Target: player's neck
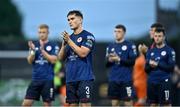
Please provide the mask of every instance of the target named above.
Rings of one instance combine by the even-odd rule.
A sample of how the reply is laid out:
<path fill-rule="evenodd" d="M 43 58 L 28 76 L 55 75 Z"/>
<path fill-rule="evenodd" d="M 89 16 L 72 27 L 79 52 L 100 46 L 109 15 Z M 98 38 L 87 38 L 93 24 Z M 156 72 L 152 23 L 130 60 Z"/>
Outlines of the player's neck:
<path fill-rule="evenodd" d="M 163 44 L 156 44 L 156 47 L 159 48 L 163 48 L 165 45 L 165 43 L 161 43 Z"/>
<path fill-rule="evenodd" d="M 45 40 L 38 40 L 41 42 L 46 43 L 50 40 L 47 39 Z"/>
<path fill-rule="evenodd" d="M 76 35 L 80 34 L 83 30 L 82 26 L 78 27 L 77 29 L 75 29 L 73 33 Z"/>
<path fill-rule="evenodd" d="M 124 39 L 116 40 L 116 43 L 120 43 L 124 42 L 125 39 L 123 38 Z"/>

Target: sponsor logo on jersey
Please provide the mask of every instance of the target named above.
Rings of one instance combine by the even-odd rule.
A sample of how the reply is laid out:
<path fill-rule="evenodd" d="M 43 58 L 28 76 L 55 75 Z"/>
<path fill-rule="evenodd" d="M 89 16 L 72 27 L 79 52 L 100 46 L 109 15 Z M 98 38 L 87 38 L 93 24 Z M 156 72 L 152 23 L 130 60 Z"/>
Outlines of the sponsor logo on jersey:
<path fill-rule="evenodd" d="M 153 52 L 149 55 L 154 56 L 154 52 Z"/>

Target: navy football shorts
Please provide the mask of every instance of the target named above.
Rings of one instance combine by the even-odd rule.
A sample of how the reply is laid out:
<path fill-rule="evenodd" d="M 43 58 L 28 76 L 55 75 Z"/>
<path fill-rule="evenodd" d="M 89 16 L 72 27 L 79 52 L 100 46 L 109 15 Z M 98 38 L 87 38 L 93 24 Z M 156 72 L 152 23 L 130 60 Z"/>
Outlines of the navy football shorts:
<path fill-rule="evenodd" d="M 109 85 L 108 88 L 108 96 L 110 99 L 114 99 L 127 101 L 132 99 L 134 95 L 134 91 L 132 86 L 132 82 L 120 82 L 110 81 L 108 85 Z"/>
<path fill-rule="evenodd" d="M 39 101 L 40 99 L 40 95 L 42 98 L 44 103 L 45 102 L 50 102 L 54 100 L 54 87 L 53 82 L 52 80 L 40 81 L 33 80 L 30 84 L 26 92 L 25 100 L 26 99 L 30 99 Z"/>
<path fill-rule="evenodd" d="M 170 82 L 171 83 L 169 79 L 167 79 L 159 83 L 154 84 L 156 83 L 149 83 L 148 81 L 148 85 L 147 94 L 148 102 L 149 104 L 153 103 L 160 104 L 170 104 L 171 102 L 171 86 Z"/>
<path fill-rule="evenodd" d="M 66 102 L 70 104 L 73 103 L 90 103 L 92 99 L 92 93 L 93 85 L 93 81 L 89 80 L 84 81 L 70 82 L 69 81 L 66 85 L 66 93 L 67 95 Z"/>

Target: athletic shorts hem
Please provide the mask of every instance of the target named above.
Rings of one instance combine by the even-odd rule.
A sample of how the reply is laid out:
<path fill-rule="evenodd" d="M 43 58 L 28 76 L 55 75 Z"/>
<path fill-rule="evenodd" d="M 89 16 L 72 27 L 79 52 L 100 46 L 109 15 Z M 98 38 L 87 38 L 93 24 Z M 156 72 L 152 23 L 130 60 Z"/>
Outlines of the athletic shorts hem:
<path fill-rule="evenodd" d="M 26 96 L 25 99 L 29 99 L 33 100 L 40 101 L 40 99 L 33 97 Z"/>
<path fill-rule="evenodd" d="M 66 100 L 66 103 L 72 104 L 73 103 L 79 103 L 79 101 L 77 100 Z"/>
<path fill-rule="evenodd" d="M 80 99 L 80 102 L 83 103 L 90 103 L 91 101 L 91 100 L 87 98 Z"/>
<path fill-rule="evenodd" d="M 55 100 L 53 99 L 46 99 L 44 100 L 43 98 L 43 102 L 51 102 Z"/>
<path fill-rule="evenodd" d="M 119 97 L 115 96 L 108 96 L 109 99 L 118 99 L 119 101 Z"/>

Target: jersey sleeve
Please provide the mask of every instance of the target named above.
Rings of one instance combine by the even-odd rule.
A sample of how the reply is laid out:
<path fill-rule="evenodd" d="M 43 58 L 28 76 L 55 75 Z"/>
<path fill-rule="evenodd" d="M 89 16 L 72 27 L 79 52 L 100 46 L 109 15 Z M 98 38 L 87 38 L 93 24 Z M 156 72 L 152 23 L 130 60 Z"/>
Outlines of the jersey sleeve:
<path fill-rule="evenodd" d="M 137 56 L 137 52 L 136 47 L 133 43 L 130 48 L 129 57 L 135 59 Z"/>
<path fill-rule="evenodd" d="M 53 44 L 52 46 L 53 48 L 51 54 L 52 55 L 53 55 L 57 56 L 59 51 L 59 46 L 57 44 Z"/>
<path fill-rule="evenodd" d="M 38 41 L 33 41 L 33 43 L 35 46 L 35 51 L 34 49 L 35 53 L 35 58 L 32 63 L 33 64 L 35 64 L 35 60 L 39 59 L 38 58 L 39 53 L 38 55 L 38 48 L 39 50 L 38 43 L 39 45 Z"/>
<path fill-rule="evenodd" d="M 132 44 L 129 46 L 128 59 L 122 59 L 121 57 L 120 63 L 121 63 L 127 66 L 133 66 L 135 64 L 135 60 L 137 56 L 136 46 L 133 44 Z"/>
<path fill-rule="evenodd" d="M 167 63 L 163 62 L 159 62 L 158 64 L 159 68 L 160 68 L 165 71 L 168 72 L 172 72 L 174 68 L 175 64 L 176 60 L 175 62 L 175 55 L 176 57 L 175 52 L 173 49 L 170 49 L 168 52 L 168 59 Z"/>
<path fill-rule="evenodd" d="M 146 54 L 146 61 L 145 68 L 145 72 L 148 73 L 151 71 L 151 66 L 149 65 L 150 57 L 150 53 L 151 53 L 150 49 L 149 49 Z"/>
<path fill-rule="evenodd" d="M 109 44 L 106 48 L 106 56 L 105 57 L 107 58 L 109 56 L 111 48 Z"/>
<path fill-rule="evenodd" d="M 93 48 L 95 43 L 95 39 L 93 35 L 88 35 L 85 39 L 85 41 L 84 39 L 81 46 L 83 46 L 89 48 L 91 51 Z"/>

